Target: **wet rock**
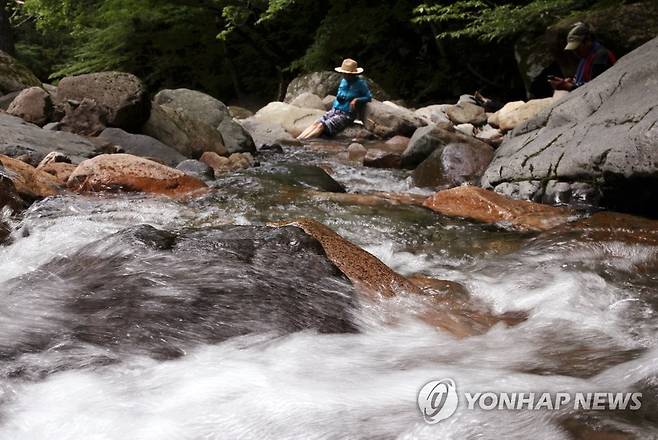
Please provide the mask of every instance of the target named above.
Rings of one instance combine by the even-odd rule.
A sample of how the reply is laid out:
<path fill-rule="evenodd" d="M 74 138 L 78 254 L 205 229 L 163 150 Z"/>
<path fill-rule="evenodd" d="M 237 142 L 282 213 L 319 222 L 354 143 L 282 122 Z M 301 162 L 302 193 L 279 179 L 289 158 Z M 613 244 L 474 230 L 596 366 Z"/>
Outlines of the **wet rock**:
<path fill-rule="evenodd" d="M 304 92 L 299 95 L 292 100 L 289 104 L 302 108 L 307 108 L 316 109 L 320 110 L 325 111 L 325 105 L 320 97 L 312 93 Z"/>
<path fill-rule="evenodd" d="M 227 107 L 220 101 L 206 94 L 197 91 L 186 89 L 165 89 L 156 94 L 153 100 L 152 107 L 159 110 L 154 117 L 153 112 L 144 129 L 145 133 L 154 137 L 182 152 L 192 150 L 196 152 L 200 149 L 189 146 L 189 142 L 185 142 L 184 138 L 194 138 L 195 127 L 203 130 L 206 146 L 213 147 L 221 138 L 221 142 L 225 147 L 227 153 L 242 152 L 255 152 L 255 146 L 253 140 L 240 124 L 233 120 Z M 166 114 L 175 121 L 181 120 L 185 123 L 177 129 L 184 133 L 172 133 L 173 128 L 159 120 Z M 213 151 L 222 154 L 219 148 L 205 148 L 205 151 Z M 212 136 L 213 130 L 220 134 Z M 182 153 L 190 157 L 198 157 L 196 154 L 192 156 Z"/>
<path fill-rule="evenodd" d="M 517 229 L 533 231 L 545 231 L 575 219 L 573 213 L 567 209 L 554 207 L 532 202 L 514 200 L 481 188 L 470 186 L 464 186 L 441 191 L 426 200 L 424 206 L 444 215 L 456 217 L 461 217 L 485 223 L 509 225 Z"/>
<path fill-rule="evenodd" d="M 2 166 L 0 166 L 0 212 L 6 207 L 14 211 L 17 211 L 25 205 L 12 179 L 13 174 Z M 6 238 L 9 233 L 9 228 L 0 221 L 0 243 L 4 240 L 3 237 Z"/>
<path fill-rule="evenodd" d="M 150 160 L 126 154 L 114 154 L 112 155 L 101 155 L 83 162 L 77 167 L 68 180 L 68 187 L 76 191 L 85 192 L 112 191 L 132 191 L 177 196 L 204 190 L 208 187 L 205 183 L 182 172 Z"/>
<path fill-rule="evenodd" d="M 57 126 L 59 130 L 86 136 L 97 136 L 108 126 L 111 110 L 106 106 L 88 98 L 84 98 L 81 102 L 73 101 L 69 101 L 64 104 L 64 116 Z"/>
<path fill-rule="evenodd" d="M 465 183 L 478 184 L 480 179 L 493 157 L 494 151 L 492 146 L 472 138 L 467 141 L 452 142 L 444 146 L 440 146 L 414 170 L 412 177 L 414 184 L 419 187 L 440 188 L 447 188 L 461 185 Z"/>
<path fill-rule="evenodd" d="M 331 177 L 325 170 L 317 166 L 289 163 L 284 164 L 278 164 L 274 166 L 264 167 L 270 178 L 281 184 L 302 187 L 320 191 L 343 193 L 345 192 L 345 188 Z"/>
<path fill-rule="evenodd" d="M 396 105 L 388 105 L 376 100 L 367 104 L 364 123 L 366 129 L 375 135 L 382 138 L 389 138 L 397 135 L 410 136 L 420 127 L 426 125 L 425 121 L 415 115 L 412 111 Z"/>
<path fill-rule="evenodd" d="M 262 118 L 252 117 L 240 121 L 241 124 L 252 137 L 257 147 L 261 148 L 266 145 L 274 145 L 278 144 L 291 145 L 302 145 L 293 136 L 284 129 L 280 123 L 268 121 Z"/>
<path fill-rule="evenodd" d="M 91 244 L 65 257 L 57 257 L 34 271 L 9 282 L 10 308 L 5 311 L 17 324 L 28 318 L 26 314 L 38 295 L 38 304 L 48 310 L 62 308 L 65 313 L 32 313 L 30 325 L 16 325 L 17 333 L 12 339 L 4 338 L 0 350 L 9 355 L 28 350 L 35 352 L 54 346 L 78 346 L 88 344 L 102 348 L 109 357 L 130 354 L 165 359 L 180 357 L 198 345 L 213 344 L 248 333 L 281 335 L 306 330 L 328 333 L 353 332 L 357 329 L 352 317 L 357 305 L 354 287 L 327 257 L 321 245 L 297 227 L 272 228 L 261 226 L 228 226 L 167 232 L 143 225 L 130 228 Z M 71 368 L 80 360 L 73 349 L 59 368 Z M 168 289 L 158 291 L 156 287 L 165 285 Z"/>
<path fill-rule="evenodd" d="M 401 167 L 401 155 L 397 153 L 394 153 L 377 149 L 369 149 L 363 161 L 364 166 L 375 168 L 394 168 L 396 169 Z"/>
<path fill-rule="evenodd" d="M 396 152 L 401 154 L 405 151 L 410 141 L 410 138 L 405 136 L 401 136 L 397 135 L 385 141 L 384 143 L 389 151 Z"/>
<path fill-rule="evenodd" d="M 541 181 L 523 181 L 521 182 L 506 182 L 497 186 L 494 191 L 509 198 L 538 202 L 541 201 L 543 193 L 543 186 Z"/>
<path fill-rule="evenodd" d="M 533 119 L 517 127 L 509 138 L 497 150 L 494 159 L 484 175 L 482 184 L 490 189 L 502 183 L 527 180 L 556 180 L 560 181 L 593 183 L 602 191 L 601 205 L 616 210 L 658 217 L 658 196 L 653 189 L 658 180 L 658 115 L 656 87 L 652 87 L 658 70 L 658 37 L 625 56 L 602 75 L 558 101 L 549 109 L 543 111 Z"/>
<path fill-rule="evenodd" d="M 484 108 L 472 103 L 464 102 L 449 107 L 445 112 L 449 119 L 455 124 L 471 124 L 475 126 L 479 126 L 484 125 L 487 121 L 487 119 Z"/>
<path fill-rule="evenodd" d="M 351 140 L 356 142 L 374 139 L 376 136 L 365 128 L 364 126 L 356 123 L 351 123 L 353 124 L 348 125 L 344 130 L 334 136 L 334 139 L 340 140 L 344 139 Z"/>
<path fill-rule="evenodd" d="M 575 235 L 579 241 L 584 241 L 596 243 L 605 242 L 618 242 L 630 244 L 653 246 L 658 245 L 658 221 L 630 215 L 606 211 L 594 213 L 591 217 L 575 221 L 546 233 L 547 237 L 553 235 L 561 237 Z"/>
<path fill-rule="evenodd" d="M 215 178 L 220 176 L 220 175 L 248 168 L 255 164 L 254 158 L 248 153 L 235 153 L 228 157 L 220 156 L 213 152 L 205 152 L 199 160 L 213 169 Z"/>
<path fill-rule="evenodd" d="M 367 149 L 362 145 L 358 143 L 353 143 L 349 145 L 347 151 L 349 160 L 355 161 L 362 162 L 365 157 L 367 153 Z"/>
<path fill-rule="evenodd" d="M 121 129 L 117 128 L 106 128 L 98 137 L 103 140 L 116 145 L 120 146 L 124 153 L 147 158 L 156 159 L 169 166 L 175 166 L 187 158 L 174 149 L 149 136 L 128 133 Z"/>
<path fill-rule="evenodd" d="M 149 119 L 143 128 L 144 133 L 172 147 L 186 157 L 197 158 L 206 151 L 212 151 L 222 155 L 227 154 L 228 152 L 221 134 L 218 130 L 202 122 L 189 117 L 177 109 L 167 106 L 153 105 Z"/>
<path fill-rule="evenodd" d="M 0 51 L 0 96 L 8 94 L 13 92 L 17 92 L 27 88 L 41 85 L 41 83 L 37 77 L 28 69 L 12 57 L 4 52 Z"/>
<path fill-rule="evenodd" d="M 65 187 L 71 175 L 77 167 L 77 165 L 69 163 L 63 162 L 50 162 L 42 166 L 40 165 L 37 169 L 41 171 L 45 172 L 53 176 L 60 186 Z"/>
<path fill-rule="evenodd" d="M 311 196 L 314 200 L 323 201 L 329 201 L 349 205 L 372 206 L 422 206 L 426 199 L 426 196 L 401 193 L 377 192 L 365 194 L 349 193 L 336 193 L 313 191 L 308 191 L 307 194 Z"/>
<path fill-rule="evenodd" d="M 453 144 L 460 144 L 467 145 L 478 151 L 484 152 L 489 151 L 491 147 L 486 148 L 484 143 L 470 136 L 467 136 L 461 133 L 445 129 L 435 125 L 430 125 L 421 128 L 416 131 L 411 138 L 406 150 L 402 154 L 402 166 L 406 168 L 414 168 L 424 161 L 436 150 L 442 147 Z"/>
<path fill-rule="evenodd" d="M 32 201 L 41 199 L 59 194 L 60 190 L 58 183 L 53 176 L 26 163 L 8 156 L 0 155 L 0 164 L 5 170 L 5 175 L 12 180 L 19 195 L 26 201 Z"/>
<path fill-rule="evenodd" d="M 434 124 L 442 122 L 445 123 L 450 123 L 450 119 L 448 117 L 446 113 L 448 109 L 452 107 L 452 105 L 446 104 L 440 104 L 436 105 L 432 105 L 420 108 L 414 111 L 415 115 L 425 120 L 427 124 Z"/>
<path fill-rule="evenodd" d="M 315 109 L 304 109 L 288 104 L 281 102 L 272 102 L 259 110 L 254 117 L 256 120 L 265 122 L 269 124 L 277 124 L 294 137 L 298 136 L 304 130 L 313 123 L 317 121 L 324 113 L 324 111 Z"/>
<path fill-rule="evenodd" d="M 188 175 L 202 180 L 214 178 L 214 172 L 212 168 L 206 164 L 198 160 L 190 159 L 180 162 L 176 168 L 176 169 L 181 171 Z"/>
<path fill-rule="evenodd" d="M 8 108 L 7 113 L 20 118 L 28 122 L 41 126 L 49 122 L 53 112 L 53 104 L 49 93 L 40 87 L 31 87 L 20 92 L 12 102 Z"/>
<path fill-rule="evenodd" d="M 501 109 L 489 118 L 489 124 L 499 127 L 502 131 L 508 131 L 533 118 L 543 110 L 551 106 L 554 102 L 554 98 L 546 98 L 544 99 L 537 99 L 526 102 L 518 101 L 508 103 Z"/>
<path fill-rule="evenodd" d="M 250 117 L 253 116 L 253 112 L 245 108 L 237 106 L 228 106 L 228 110 L 231 117 L 235 119 L 245 119 Z"/>
<path fill-rule="evenodd" d="M 340 82 L 343 77 L 342 74 L 332 71 L 321 71 L 302 75 L 292 80 L 287 89 L 285 99 L 285 103 L 290 103 L 294 99 L 303 93 L 311 93 L 321 97 L 336 93 Z M 384 100 L 390 99 L 390 96 L 377 84 L 367 77 L 363 76 L 367 83 L 375 99 Z"/>
<path fill-rule="evenodd" d="M 86 99 L 96 102 L 100 106 L 104 107 L 108 110 L 107 121 L 109 126 L 133 130 L 139 129 L 148 116 L 148 103 L 146 97 L 146 88 L 140 79 L 130 73 L 116 72 L 102 72 L 63 78 L 58 84 L 56 99 L 57 103 L 65 103 L 71 100 L 81 102 Z"/>

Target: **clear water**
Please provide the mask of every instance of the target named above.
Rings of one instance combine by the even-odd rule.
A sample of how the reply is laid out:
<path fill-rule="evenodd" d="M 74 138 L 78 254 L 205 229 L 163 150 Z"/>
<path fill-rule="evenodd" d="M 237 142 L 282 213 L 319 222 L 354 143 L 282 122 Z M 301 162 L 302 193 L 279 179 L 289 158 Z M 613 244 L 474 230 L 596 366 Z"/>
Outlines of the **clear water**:
<path fill-rule="evenodd" d="M 177 439 L 552 439 L 591 438 L 567 429 L 568 425 L 625 436 L 613 438 L 658 438 L 658 390 L 657 247 L 612 241 L 590 242 L 576 236 L 523 234 L 446 218 L 413 206 L 360 206 L 318 200 L 301 188 L 278 183 L 256 168 L 216 181 L 217 190 L 201 199 L 186 202 L 135 195 L 84 197 L 72 195 L 41 201 L 14 222 L 13 243 L 0 247 L 0 402 L 0 440 Z M 418 274 L 456 281 L 467 287 L 471 302 L 487 306 L 493 313 L 524 312 L 528 318 L 516 326 L 496 325 L 483 334 L 459 339 L 420 320 L 415 312 L 424 300 L 406 295 L 376 304 L 364 303 L 354 312 L 358 333 L 330 334 L 307 330 L 284 334 L 259 331 L 210 344 L 193 334 L 180 334 L 183 356 L 165 359 L 132 350 L 118 350 L 90 343 L 60 344 L 17 352 L 11 348 L 29 333 L 31 338 L 58 333 L 65 313 L 56 300 L 76 294 L 67 279 L 34 283 L 38 288 L 11 294 L 18 282 L 53 260 L 64 261 L 89 245 L 134 225 L 147 224 L 165 231 L 202 230 L 223 225 L 257 225 L 304 216 L 317 219 L 364 248 L 404 275 Z M 460 389 L 474 392 L 497 391 L 643 391 L 643 409 L 637 412 L 491 411 L 459 409 L 452 418 L 432 426 L 425 424 L 416 407 L 416 393 L 428 380 L 452 377 Z M 357 168 L 298 149 L 267 158 L 263 162 L 294 161 L 330 164 L 336 178 L 351 191 L 413 191 L 404 172 Z M 181 294 L 184 288 L 167 280 L 167 273 L 152 273 L 158 254 L 132 259 L 124 278 L 149 273 L 149 293 L 155 297 Z M 129 245 L 115 244 L 91 255 L 85 266 L 101 279 L 108 268 L 93 259 L 131 253 Z M 199 266 L 179 260 L 175 271 L 195 273 Z"/>

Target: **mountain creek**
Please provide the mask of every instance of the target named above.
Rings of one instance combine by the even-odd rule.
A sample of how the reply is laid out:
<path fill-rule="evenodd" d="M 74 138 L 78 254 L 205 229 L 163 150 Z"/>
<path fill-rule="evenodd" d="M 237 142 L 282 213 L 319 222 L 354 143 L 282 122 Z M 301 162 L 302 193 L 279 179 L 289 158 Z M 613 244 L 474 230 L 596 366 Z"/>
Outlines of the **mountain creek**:
<path fill-rule="evenodd" d="M 420 206 L 434 191 L 413 187 L 410 170 L 367 168 L 347 161 L 331 151 L 345 151 L 347 144 L 320 140 L 304 146 L 283 147 L 283 152 L 261 150 L 258 166 L 219 176 L 206 192 L 185 198 L 129 193 L 64 194 L 38 201 L 16 218 L 2 213 L 12 232 L 0 250 L 0 440 L 69 439 L 471 439 L 596 439 L 655 438 L 657 433 L 658 243 L 631 229 L 615 230 L 562 227 L 539 233 L 444 216 Z M 454 416 L 437 425 L 425 424 L 416 404 L 418 392 L 429 380 L 452 378 L 461 392 L 641 392 L 642 408 L 635 411 L 559 410 L 490 411 L 467 408 L 463 400 Z M 346 192 L 327 189 L 327 178 L 317 170 L 325 170 Z"/>

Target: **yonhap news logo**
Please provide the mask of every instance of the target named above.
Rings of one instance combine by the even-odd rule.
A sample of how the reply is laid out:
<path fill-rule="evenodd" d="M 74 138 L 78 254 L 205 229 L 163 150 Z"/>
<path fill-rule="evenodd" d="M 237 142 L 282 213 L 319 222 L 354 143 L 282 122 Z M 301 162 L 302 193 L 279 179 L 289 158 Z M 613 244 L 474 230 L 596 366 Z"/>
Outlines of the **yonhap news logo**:
<path fill-rule="evenodd" d="M 478 392 L 474 393 L 466 392 L 459 394 L 454 380 L 449 378 L 438 380 L 433 380 L 425 384 L 420 390 L 417 397 L 418 407 L 426 423 L 435 424 L 452 416 L 457 411 L 461 397 L 465 404 L 463 408 L 469 410 L 477 409 L 486 411 L 497 410 L 561 410 L 565 409 L 576 410 L 626 410 L 635 411 L 641 408 L 642 393 L 600 392 L 579 392 L 573 393 L 559 392 L 555 393 L 519 392 Z"/>

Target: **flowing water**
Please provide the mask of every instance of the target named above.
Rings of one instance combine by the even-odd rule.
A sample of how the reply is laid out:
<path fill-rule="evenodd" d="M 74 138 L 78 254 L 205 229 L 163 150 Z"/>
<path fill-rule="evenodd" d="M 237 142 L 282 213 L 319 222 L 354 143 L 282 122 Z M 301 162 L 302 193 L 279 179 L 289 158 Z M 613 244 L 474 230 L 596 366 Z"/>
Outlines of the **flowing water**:
<path fill-rule="evenodd" d="M 62 196 L 37 203 L 13 223 L 10 243 L 0 247 L 0 440 L 136 439 L 497 439 L 658 438 L 658 268 L 658 247 L 612 240 L 593 241 L 575 234 L 528 234 L 447 218 L 414 206 L 377 204 L 365 206 L 324 199 L 281 176 L 279 163 L 328 163 L 334 176 L 351 191 L 423 192 L 410 186 L 406 172 L 353 167 L 303 150 L 289 149 L 285 154 L 262 157 L 262 166 L 217 180 L 217 190 L 197 200 L 183 201 L 136 195 Z M 497 324 L 481 334 L 460 339 L 428 324 L 416 314 L 424 299 L 401 292 L 398 297 L 372 304 L 359 298 L 350 285 L 293 231 L 274 237 L 265 223 L 301 217 L 315 218 L 373 254 L 399 273 L 457 281 L 469 289 L 468 301 L 484 306 L 494 314 L 524 313 L 528 318 L 516 325 Z M 452 377 L 460 391 L 585 392 L 643 392 L 641 411 L 514 411 L 466 409 L 463 401 L 454 416 L 436 425 L 426 425 L 416 406 L 417 391 L 429 380 Z"/>

